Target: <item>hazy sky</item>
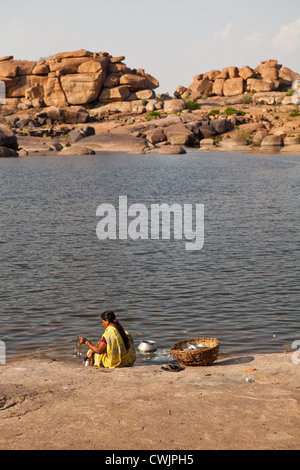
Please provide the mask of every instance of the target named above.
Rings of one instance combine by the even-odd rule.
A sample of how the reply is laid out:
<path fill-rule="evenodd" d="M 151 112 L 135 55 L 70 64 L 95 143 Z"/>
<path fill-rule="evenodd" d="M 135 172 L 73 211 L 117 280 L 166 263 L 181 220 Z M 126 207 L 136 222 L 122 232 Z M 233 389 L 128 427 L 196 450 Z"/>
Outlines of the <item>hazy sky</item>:
<path fill-rule="evenodd" d="M 300 73 L 300 0 L 253 0 L 249 2 L 233 0 L 150 0 L 53 0 L 45 2 L 38 0 L 16 0 L 12 2 L 0 0 L 0 57 L 11 54 L 17 59 L 37 60 L 59 52 L 76 50 L 83 48 L 94 52 L 105 51 L 115 56 L 124 55 L 126 65 L 132 68 L 143 68 L 160 81 L 159 92 L 168 91 L 172 93 L 178 85 L 188 86 L 196 74 L 233 65 L 239 66 L 248 65 L 256 67 L 262 59 L 277 59 L 284 65 Z"/>

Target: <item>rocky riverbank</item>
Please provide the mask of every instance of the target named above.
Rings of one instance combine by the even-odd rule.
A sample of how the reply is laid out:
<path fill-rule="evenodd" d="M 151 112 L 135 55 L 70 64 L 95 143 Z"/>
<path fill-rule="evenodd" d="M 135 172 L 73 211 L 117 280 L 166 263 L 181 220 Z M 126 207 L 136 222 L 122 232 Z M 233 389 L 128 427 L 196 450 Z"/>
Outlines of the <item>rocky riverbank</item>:
<path fill-rule="evenodd" d="M 299 366 L 293 363 L 291 354 L 274 354 L 241 356 L 228 358 L 222 356 L 210 367 L 190 367 L 178 372 L 164 371 L 160 365 L 142 366 L 113 370 L 85 367 L 80 363 L 55 361 L 45 358 L 24 358 L 0 366 L 0 450 L 20 449 L 117 450 L 169 450 L 188 451 L 210 449 L 233 450 L 298 450 L 300 444 L 299 421 Z"/>
<path fill-rule="evenodd" d="M 247 104 L 230 101 L 225 103 L 223 98 L 211 98 L 207 100 L 199 100 L 202 108 L 190 111 L 186 109 L 169 113 L 163 111 L 138 114 L 120 113 L 109 115 L 100 121 L 95 120 L 92 113 L 82 109 L 47 107 L 37 113 L 22 112 L 9 116 L 4 124 L 0 125 L 0 157 L 34 156 L 52 154 L 65 155 L 90 154 L 100 152 L 120 151 L 143 154 L 154 152 L 165 154 L 185 153 L 191 149 L 224 151 L 267 152 L 300 154 L 300 112 L 290 105 Z M 279 98 L 286 94 L 275 92 L 262 98 Z M 178 98 L 166 101 L 169 107 L 178 105 Z"/>
<path fill-rule="evenodd" d="M 300 154 L 300 110 L 293 97 L 299 74 L 278 64 L 276 60 L 263 61 L 256 69 L 231 67 L 196 75 L 192 84 L 187 87 L 179 86 L 172 97 L 167 94 L 157 95 L 154 90 L 160 83 L 142 69 L 130 69 L 123 63 L 124 57 L 113 57 L 106 53 L 94 53 L 82 50 L 70 53 L 61 53 L 39 62 L 16 61 L 10 56 L 0 59 L 0 79 L 6 84 L 7 96 L 5 104 L 0 105 L 0 157 L 10 157 L 55 154 L 91 154 L 99 152 L 121 151 L 143 154 L 154 152 L 165 154 L 185 153 L 189 149 L 258 152 L 284 152 Z"/>

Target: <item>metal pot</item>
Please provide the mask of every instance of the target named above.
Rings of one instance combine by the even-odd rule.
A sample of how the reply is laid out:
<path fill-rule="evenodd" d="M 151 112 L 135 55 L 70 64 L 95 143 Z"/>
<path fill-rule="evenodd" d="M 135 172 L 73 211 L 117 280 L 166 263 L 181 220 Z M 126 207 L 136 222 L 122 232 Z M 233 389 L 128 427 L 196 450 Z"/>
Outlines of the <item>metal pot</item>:
<path fill-rule="evenodd" d="M 150 340 L 146 341 L 142 341 L 139 345 L 137 349 L 141 352 L 148 353 L 153 352 L 157 350 L 156 343 L 153 341 Z"/>

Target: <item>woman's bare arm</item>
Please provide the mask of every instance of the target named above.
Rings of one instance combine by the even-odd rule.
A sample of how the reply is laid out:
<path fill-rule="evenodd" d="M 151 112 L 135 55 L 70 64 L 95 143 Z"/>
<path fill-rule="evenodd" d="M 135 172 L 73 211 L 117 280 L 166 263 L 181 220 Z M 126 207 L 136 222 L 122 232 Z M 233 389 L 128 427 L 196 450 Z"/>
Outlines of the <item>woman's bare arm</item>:
<path fill-rule="evenodd" d="M 101 341 L 101 340 L 95 345 L 94 345 L 91 343 L 85 338 L 80 338 L 80 343 L 82 344 L 86 344 L 89 348 L 92 351 L 97 354 L 102 354 L 106 352 L 107 344 Z"/>

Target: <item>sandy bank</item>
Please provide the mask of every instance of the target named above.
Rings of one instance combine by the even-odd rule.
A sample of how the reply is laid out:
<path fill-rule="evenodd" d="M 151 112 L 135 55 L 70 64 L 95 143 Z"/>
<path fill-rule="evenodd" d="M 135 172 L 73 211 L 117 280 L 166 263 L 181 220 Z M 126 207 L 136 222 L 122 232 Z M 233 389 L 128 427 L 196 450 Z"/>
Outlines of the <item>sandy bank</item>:
<path fill-rule="evenodd" d="M 268 449 L 298 449 L 300 443 L 299 402 L 300 394 L 299 365 L 293 364 L 292 357 L 290 353 L 236 357 L 228 359 L 221 358 L 211 367 L 187 368 L 180 372 L 163 371 L 160 365 L 138 366 L 128 369 L 102 370 L 75 363 L 59 362 L 47 359 L 27 358 L 0 366 L 0 449 L 82 449 L 127 450 Z M 104 426 L 107 431 L 100 436 L 96 431 Z"/>

